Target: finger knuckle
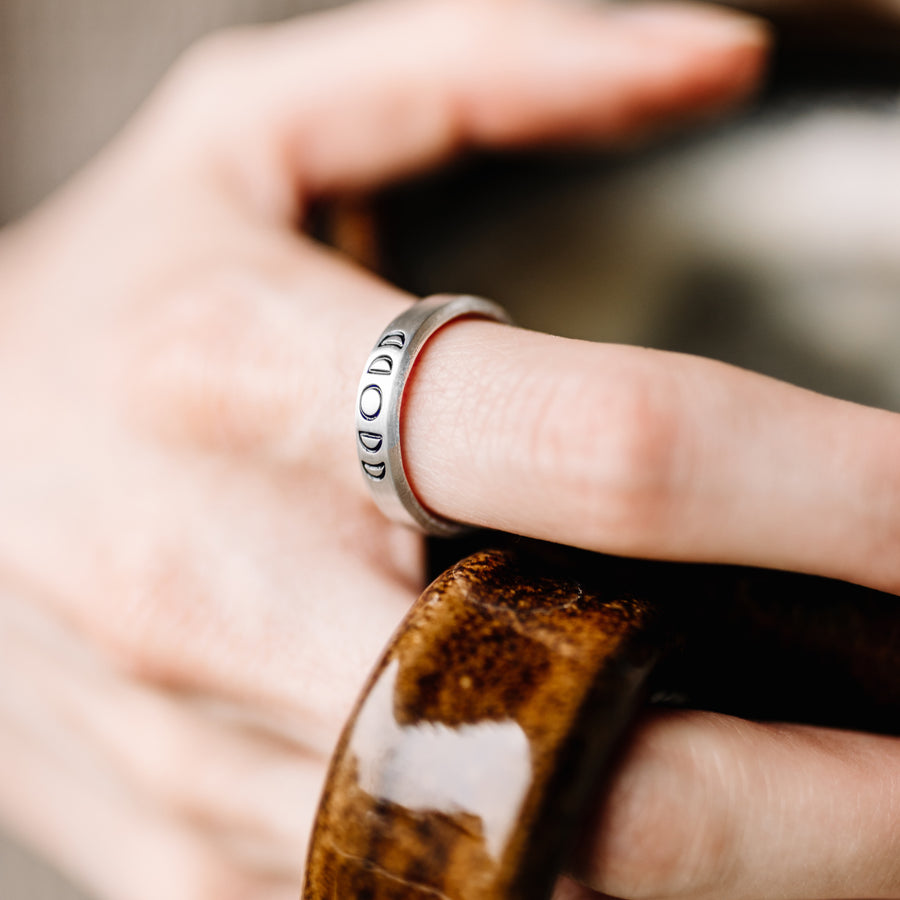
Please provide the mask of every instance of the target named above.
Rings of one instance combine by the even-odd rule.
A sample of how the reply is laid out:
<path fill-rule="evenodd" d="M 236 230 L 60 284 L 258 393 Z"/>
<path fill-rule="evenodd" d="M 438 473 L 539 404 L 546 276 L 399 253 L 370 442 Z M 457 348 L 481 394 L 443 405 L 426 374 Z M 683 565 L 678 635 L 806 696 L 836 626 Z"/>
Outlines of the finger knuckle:
<path fill-rule="evenodd" d="M 610 379 L 608 371 L 580 374 L 573 382 L 555 387 L 533 442 L 540 469 L 557 483 L 562 479 L 566 499 L 572 502 L 586 545 L 616 551 L 634 553 L 654 546 L 669 526 L 676 501 L 676 473 L 685 453 L 686 436 L 677 414 L 678 404 L 669 383 L 649 377 L 639 368 Z"/>
<path fill-rule="evenodd" d="M 154 598 L 147 611 L 141 614 L 139 627 L 114 629 L 106 646 L 117 669 L 138 684 L 176 689 L 193 685 L 195 673 L 191 673 L 191 654 L 184 651 L 187 629 L 179 626 L 186 619 L 182 605 L 176 609 L 175 597 L 183 601 L 184 595 L 174 593 L 166 596 L 169 602 L 161 602 Z"/>
<path fill-rule="evenodd" d="M 727 780 L 736 778 L 736 762 L 723 754 L 721 747 L 712 742 L 699 743 L 689 739 L 687 729 L 681 729 L 684 740 L 666 742 L 665 752 L 655 748 L 654 732 L 660 723 L 655 723 L 640 734 L 638 744 L 627 765 L 630 769 L 615 779 L 603 812 L 602 826 L 584 876 L 593 888 L 609 895 L 645 900 L 656 897 L 713 896 L 724 893 L 733 879 L 739 832 Z"/>
<path fill-rule="evenodd" d="M 190 135 L 191 142 L 178 145 L 181 153 L 188 152 L 191 147 L 204 147 L 215 141 L 222 142 L 235 137 L 234 109 L 253 110 L 249 89 L 260 53 L 260 32 L 263 26 L 237 26 L 211 32 L 193 44 L 178 58 L 155 94 L 156 105 L 163 113 L 168 125 L 165 131 L 168 135 L 183 134 Z"/>
<path fill-rule="evenodd" d="M 115 670 L 138 684 L 168 687 L 195 686 L 208 676 L 205 657 L 222 637 L 205 580 L 181 549 L 171 547 L 164 542 L 153 542 L 153 546 L 137 554 L 140 558 L 127 563 L 115 587 L 116 605 L 108 614 L 95 617 L 92 638 L 104 657 Z"/>
<path fill-rule="evenodd" d="M 174 78 L 183 84 L 199 84 L 205 87 L 213 87 L 220 84 L 222 78 L 230 78 L 236 67 L 242 65 L 250 54 L 255 53 L 259 42 L 260 26 L 241 25 L 217 29 L 207 34 L 192 44 L 182 55 L 177 62 L 174 70 Z"/>
<path fill-rule="evenodd" d="M 284 302 L 278 285 L 262 284 L 257 274 L 222 271 L 174 294 L 143 337 L 144 350 L 137 370 L 139 402 L 132 405 L 160 437 L 236 454 L 287 457 L 294 463 L 304 445 L 301 411 L 318 400 L 309 394 L 309 382 L 298 359 L 298 349 L 292 338 L 297 329 L 294 306 Z M 311 352 L 308 347 L 303 354 L 307 361 Z"/>

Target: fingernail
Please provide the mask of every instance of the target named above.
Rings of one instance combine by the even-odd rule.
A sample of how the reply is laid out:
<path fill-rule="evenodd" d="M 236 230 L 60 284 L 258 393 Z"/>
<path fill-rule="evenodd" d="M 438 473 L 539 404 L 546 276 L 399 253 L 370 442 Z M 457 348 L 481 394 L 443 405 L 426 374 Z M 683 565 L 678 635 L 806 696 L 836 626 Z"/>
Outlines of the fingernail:
<path fill-rule="evenodd" d="M 769 31 L 767 24 L 759 18 L 743 13 L 691 3 L 622 3 L 610 4 L 607 8 L 608 13 L 615 21 L 638 27 L 642 32 L 672 39 L 728 44 L 747 43 L 760 44 L 768 41 Z"/>

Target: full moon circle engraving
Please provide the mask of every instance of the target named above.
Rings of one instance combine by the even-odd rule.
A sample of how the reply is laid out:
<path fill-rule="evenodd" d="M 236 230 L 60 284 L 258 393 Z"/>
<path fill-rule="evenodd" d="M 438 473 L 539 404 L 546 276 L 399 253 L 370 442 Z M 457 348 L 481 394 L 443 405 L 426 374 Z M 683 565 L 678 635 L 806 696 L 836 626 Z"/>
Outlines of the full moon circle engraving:
<path fill-rule="evenodd" d="M 370 421 L 375 419 L 379 415 L 382 405 L 382 394 L 380 388 L 375 385 L 370 385 L 363 390 L 361 394 L 359 406 L 361 414 L 365 419 Z"/>

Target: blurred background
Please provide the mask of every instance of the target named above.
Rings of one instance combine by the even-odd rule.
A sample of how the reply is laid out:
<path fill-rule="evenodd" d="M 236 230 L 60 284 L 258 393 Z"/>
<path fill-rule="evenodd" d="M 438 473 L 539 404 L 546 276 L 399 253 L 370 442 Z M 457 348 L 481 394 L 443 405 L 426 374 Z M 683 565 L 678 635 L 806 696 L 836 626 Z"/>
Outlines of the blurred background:
<path fill-rule="evenodd" d="M 505 303 L 525 326 L 577 337 L 658 346 L 716 357 L 842 397 L 900 410 L 900 3 L 893 0 L 751 0 L 735 4 L 773 17 L 779 38 L 773 75 L 758 103 L 727 122 L 712 122 L 629 152 L 472 158 L 435 177 L 397 187 L 366 203 L 376 214 L 381 267 L 416 292 L 457 291 L 481 293 Z M 337 4 L 326 0 L 153 0 L 0 0 L 0 224 L 20 216 L 82 165 L 116 132 L 178 54 L 198 36 L 226 24 L 277 19 Z M 0 896 L 5 900 L 78 900 L 78 892 L 13 842 L 0 836 Z"/>

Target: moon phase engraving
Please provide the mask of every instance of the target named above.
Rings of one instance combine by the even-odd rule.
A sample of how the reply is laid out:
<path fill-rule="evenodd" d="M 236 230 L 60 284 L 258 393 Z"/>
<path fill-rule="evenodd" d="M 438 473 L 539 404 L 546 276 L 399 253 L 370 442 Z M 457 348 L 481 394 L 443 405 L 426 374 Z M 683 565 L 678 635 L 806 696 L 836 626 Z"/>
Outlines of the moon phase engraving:
<path fill-rule="evenodd" d="M 383 355 L 376 358 L 369 367 L 367 372 L 371 374 L 388 375 L 392 374 L 393 362 L 391 356 Z"/>
<path fill-rule="evenodd" d="M 393 347 L 397 349 L 403 349 L 406 342 L 406 336 L 404 332 L 400 331 L 394 331 L 386 335 L 378 344 L 379 347 Z"/>
<path fill-rule="evenodd" d="M 373 453 L 377 453 L 381 448 L 383 441 L 383 435 L 372 432 L 359 431 L 358 433 L 360 442 L 366 450 Z"/>
<path fill-rule="evenodd" d="M 385 476 L 385 472 L 386 468 L 385 463 L 372 464 L 365 462 L 361 462 L 362 466 L 367 475 L 375 480 L 382 480 Z"/>
<path fill-rule="evenodd" d="M 371 421 L 378 417 L 382 407 L 382 394 L 380 388 L 376 385 L 369 385 L 361 392 L 359 404 L 359 410 L 364 419 Z"/>

